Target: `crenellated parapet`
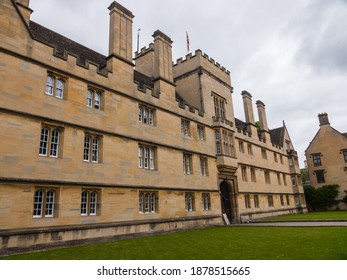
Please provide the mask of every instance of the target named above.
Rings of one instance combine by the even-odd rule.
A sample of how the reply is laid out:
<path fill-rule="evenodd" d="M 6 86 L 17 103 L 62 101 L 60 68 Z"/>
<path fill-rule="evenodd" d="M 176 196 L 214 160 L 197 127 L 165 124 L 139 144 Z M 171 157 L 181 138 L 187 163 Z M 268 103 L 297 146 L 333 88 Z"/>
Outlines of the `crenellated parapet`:
<path fill-rule="evenodd" d="M 154 44 L 152 43 L 150 43 L 148 47 L 142 47 L 140 51 L 138 52 L 137 50 L 135 53 L 135 59 L 139 57 L 147 54 L 152 51 L 154 51 Z"/>
<path fill-rule="evenodd" d="M 228 70 L 223 66 L 221 66 L 221 64 L 217 62 L 212 58 L 210 57 L 205 53 L 204 53 L 199 49 L 195 51 L 194 54 L 190 53 L 189 53 L 184 57 L 185 58 L 181 57 L 176 60 L 176 63 L 173 64 L 174 67 L 183 63 L 188 63 L 192 60 L 196 58 L 201 58 L 207 62 L 215 67 L 219 70 L 228 75 L 230 75 L 230 71 Z"/>

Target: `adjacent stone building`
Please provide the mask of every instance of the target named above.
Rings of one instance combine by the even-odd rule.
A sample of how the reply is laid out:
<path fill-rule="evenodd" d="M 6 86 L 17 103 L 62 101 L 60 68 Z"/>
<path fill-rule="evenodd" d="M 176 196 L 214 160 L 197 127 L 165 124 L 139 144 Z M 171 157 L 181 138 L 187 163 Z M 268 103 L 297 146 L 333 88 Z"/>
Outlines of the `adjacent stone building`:
<path fill-rule="evenodd" d="M 319 129 L 306 150 L 305 153 L 307 161 L 309 175 L 312 186 L 319 187 L 324 185 L 337 184 L 339 185 L 339 194 L 337 199 L 340 200 L 347 195 L 347 133 L 341 133 L 331 126 L 329 120 L 327 113 L 322 113 L 318 115 L 319 123 Z M 346 209 L 346 205 L 344 203 L 340 203 L 338 207 Z"/>
<path fill-rule="evenodd" d="M 172 63 L 172 40 L 158 29 L 153 34 L 153 43 L 132 55 L 132 12 L 115 1 L 110 6 L 109 54 L 102 55 L 30 20 L 29 0 L 5 0 L 1 2 L 0 25 L 0 71 L 1 75 L 0 124 L 0 251 L 7 252 L 17 250 L 115 239 L 119 237 L 231 223 L 237 223 L 268 216 L 306 211 L 297 156 L 285 125 L 272 129 L 268 127 L 264 102 L 256 101 L 259 123 L 255 120 L 251 93 L 242 91 L 245 113 L 245 121 L 235 118 L 233 108 L 233 89 L 229 71 L 199 50 Z"/>

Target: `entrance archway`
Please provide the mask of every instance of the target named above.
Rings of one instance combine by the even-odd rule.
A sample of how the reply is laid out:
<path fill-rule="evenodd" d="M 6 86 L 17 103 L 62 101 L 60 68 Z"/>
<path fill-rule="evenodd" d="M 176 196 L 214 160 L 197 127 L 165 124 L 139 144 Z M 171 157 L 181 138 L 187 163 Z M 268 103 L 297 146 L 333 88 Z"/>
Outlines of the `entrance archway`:
<path fill-rule="evenodd" d="M 232 201 L 231 196 L 232 192 L 230 184 L 226 181 L 223 181 L 220 185 L 221 201 L 222 213 L 226 215 L 231 223 L 233 220 L 232 205 Z"/>

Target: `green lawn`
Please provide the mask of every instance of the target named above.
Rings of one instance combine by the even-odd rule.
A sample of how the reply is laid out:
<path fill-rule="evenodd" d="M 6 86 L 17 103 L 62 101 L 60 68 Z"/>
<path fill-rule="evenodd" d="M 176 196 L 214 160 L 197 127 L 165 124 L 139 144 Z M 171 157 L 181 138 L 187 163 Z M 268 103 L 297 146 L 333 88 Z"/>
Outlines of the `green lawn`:
<path fill-rule="evenodd" d="M 296 220 L 300 221 L 305 220 L 347 220 L 347 211 L 329 211 L 327 212 L 313 212 L 301 214 L 297 214 L 282 216 L 275 217 L 263 219 L 265 221 L 280 221 L 278 220 L 285 221 L 289 221 Z"/>
<path fill-rule="evenodd" d="M 175 259 L 182 260 L 192 260 L 196 259 L 207 260 L 220 260 L 224 259 L 245 260 L 299 260 L 303 259 L 314 260 L 333 260 L 338 259 L 347 260 L 347 227 L 323 227 L 315 228 L 302 227 L 298 228 L 292 227 L 214 227 L 203 229 L 138 238 L 106 243 L 51 250 L 8 257 L 5 259 L 62 260 L 114 260 L 118 259 L 127 260 L 171 260 Z"/>

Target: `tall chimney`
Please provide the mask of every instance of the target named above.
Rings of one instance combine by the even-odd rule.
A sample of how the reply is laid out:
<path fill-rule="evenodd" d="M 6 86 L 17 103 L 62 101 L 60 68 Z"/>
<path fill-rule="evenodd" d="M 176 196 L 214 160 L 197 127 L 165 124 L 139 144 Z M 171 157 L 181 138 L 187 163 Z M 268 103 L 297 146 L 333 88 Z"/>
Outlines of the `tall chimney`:
<path fill-rule="evenodd" d="M 172 58 L 172 45 L 173 41 L 169 37 L 159 30 L 158 30 L 153 33 L 154 43 L 154 65 L 153 69 L 154 79 L 153 95 L 159 97 L 160 93 L 164 90 L 168 93 L 169 92 L 174 93 L 173 71 Z"/>
<path fill-rule="evenodd" d="M 256 101 L 260 126 L 260 131 L 263 139 L 266 141 L 270 139 L 269 136 L 269 132 L 266 115 L 265 109 L 265 105 L 262 101 L 258 100 L 259 101 Z"/>
<path fill-rule="evenodd" d="M 110 18 L 109 41 L 109 56 L 114 56 L 131 64 L 132 64 L 132 20 L 134 17 L 131 11 L 130 11 L 118 3 L 119 2 L 114 1 L 109 7 L 110 13 Z"/>
<path fill-rule="evenodd" d="M 252 95 L 248 92 L 244 90 L 241 94 L 243 99 L 244 110 L 246 123 L 248 133 L 249 133 L 252 135 L 257 135 L 257 130 L 255 126 L 255 121 L 252 103 Z"/>
<path fill-rule="evenodd" d="M 168 81 L 172 83 L 173 81 L 172 57 L 172 45 L 173 41 L 169 37 L 159 30 L 158 30 L 153 33 L 154 43 L 154 51 L 155 55 L 154 60 L 154 78 L 161 78 Z"/>
<path fill-rule="evenodd" d="M 322 113 L 318 115 L 320 126 L 325 125 L 330 125 L 329 119 L 328 118 L 328 114 L 326 113 Z"/>

